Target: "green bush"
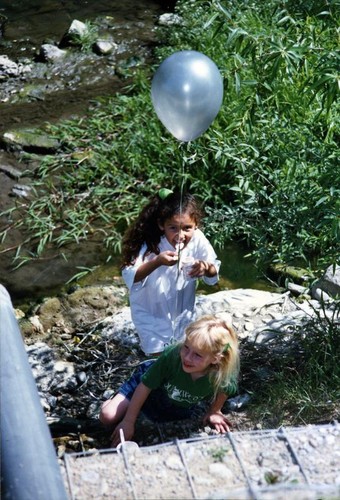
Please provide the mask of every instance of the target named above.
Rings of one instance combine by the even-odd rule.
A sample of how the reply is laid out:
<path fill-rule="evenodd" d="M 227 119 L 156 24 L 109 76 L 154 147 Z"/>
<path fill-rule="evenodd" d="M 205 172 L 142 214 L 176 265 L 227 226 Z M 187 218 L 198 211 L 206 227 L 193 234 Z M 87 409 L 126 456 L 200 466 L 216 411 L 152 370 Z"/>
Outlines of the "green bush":
<path fill-rule="evenodd" d="M 208 55 L 214 60 L 224 77 L 226 89 L 224 103 L 216 121 L 200 142 L 204 151 L 202 160 L 210 171 L 210 177 L 217 180 L 209 211 L 208 227 L 212 236 L 216 235 L 220 243 L 235 238 L 244 240 L 252 249 L 259 263 L 282 262 L 298 262 L 313 266 L 322 266 L 337 259 L 340 230 L 340 203 L 339 199 L 340 173 L 338 162 L 339 114 L 339 55 L 336 49 L 338 11 L 329 4 L 327 8 L 316 11 L 315 5 L 288 3 L 283 6 L 276 2 L 195 2 L 194 12 L 191 2 L 179 2 L 178 9 L 186 21 L 181 30 L 169 33 L 165 47 L 159 51 L 161 59 L 170 53 L 174 46 L 178 49 L 192 48 Z M 307 13 L 314 12 L 314 18 Z"/>

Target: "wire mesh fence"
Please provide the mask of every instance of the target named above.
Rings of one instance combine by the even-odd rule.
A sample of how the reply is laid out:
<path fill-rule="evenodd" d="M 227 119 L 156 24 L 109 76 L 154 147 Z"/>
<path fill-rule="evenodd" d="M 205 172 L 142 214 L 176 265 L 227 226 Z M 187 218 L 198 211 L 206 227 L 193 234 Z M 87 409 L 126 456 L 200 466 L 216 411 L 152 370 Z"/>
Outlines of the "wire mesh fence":
<path fill-rule="evenodd" d="M 129 446 L 127 441 L 119 450 L 111 449 L 65 455 L 65 471 L 71 500 L 81 500 L 96 498 L 127 500 L 152 499 L 205 499 L 280 500 L 293 499 L 300 500 L 333 499 L 340 498 L 340 425 L 336 422 L 332 424 L 261 431 L 235 432 L 204 438 L 183 439 L 148 447 Z"/>

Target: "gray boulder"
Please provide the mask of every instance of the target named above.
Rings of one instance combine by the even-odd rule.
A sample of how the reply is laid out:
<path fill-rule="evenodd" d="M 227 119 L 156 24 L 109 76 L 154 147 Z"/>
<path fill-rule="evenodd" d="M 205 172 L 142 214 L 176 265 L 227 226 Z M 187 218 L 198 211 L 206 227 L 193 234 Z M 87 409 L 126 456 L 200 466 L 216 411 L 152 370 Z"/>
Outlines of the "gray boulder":
<path fill-rule="evenodd" d="M 4 79 L 6 79 L 10 77 L 16 77 L 18 76 L 20 72 L 18 64 L 13 61 L 9 59 L 7 55 L 0 55 L 0 81 Z"/>
<path fill-rule="evenodd" d="M 64 58 L 67 53 L 67 51 L 60 49 L 56 46 L 52 44 L 43 44 L 40 49 L 40 56 L 43 61 L 48 62 L 53 62 L 61 59 Z"/>
<path fill-rule="evenodd" d="M 318 300 L 322 300 L 326 301 L 332 298 L 340 297 L 340 265 L 334 265 L 336 266 L 331 265 L 327 269 L 322 277 L 313 284 L 311 288 L 311 293 L 312 297 Z"/>

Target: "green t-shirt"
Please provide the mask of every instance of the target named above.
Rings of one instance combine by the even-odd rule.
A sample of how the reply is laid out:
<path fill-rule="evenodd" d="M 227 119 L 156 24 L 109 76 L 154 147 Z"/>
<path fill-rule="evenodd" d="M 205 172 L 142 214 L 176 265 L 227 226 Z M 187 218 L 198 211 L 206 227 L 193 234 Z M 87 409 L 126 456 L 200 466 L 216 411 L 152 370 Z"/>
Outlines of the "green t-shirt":
<path fill-rule="evenodd" d="M 208 375 L 205 375 L 195 380 L 192 379 L 191 375 L 183 371 L 180 356 L 180 344 L 167 348 L 148 369 L 142 377 L 142 381 L 148 388 L 152 389 L 163 388 L 171 401 L 175 404 L 182 407 L 190 407 L 200 401 L 207 399 L 212 398 L 214 394 L 213 386 Z M 220 391 L 229 395 L 234 393 L 236 389 L 235 384 L 231 384 Z"/>

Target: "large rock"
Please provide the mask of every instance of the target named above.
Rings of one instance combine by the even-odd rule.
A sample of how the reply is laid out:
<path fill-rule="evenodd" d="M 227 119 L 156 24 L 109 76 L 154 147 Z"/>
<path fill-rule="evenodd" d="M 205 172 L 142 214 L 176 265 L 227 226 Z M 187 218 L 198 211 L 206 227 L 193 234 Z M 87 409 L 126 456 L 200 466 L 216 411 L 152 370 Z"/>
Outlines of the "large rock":
<path fill-rule="evenodd" d="M 294 325 L 300 324 L 308 318 L 312 317 L 320 307 L 319 302 L 312 300 L 299 303 L 294 300 L 289 292 L 283 294 L 251 289 L 238 289 L 222 291 L 207 295 L 198 295 L 196 301 L 195 318 L 208 314 L 222 315 L 235 329 L 240 339 L 246 338 L 259 343 L 266 342 L 276 335 L 285 333 Z M 104 319 L 102 335 L 109 339 L 113 339 L 125 347 L 135 347 L 138 343 L 138 337 L 132 321 L 130 307 L 124 307 L 111 317 Z"/>
<path fill-rule="evenodd" d="M 108 317 L 110 317 L 120 309 L 126 301 L 126 290 L 119 287 L 113 286 L 91 286 L 83 288 L 79 288 L 72 293 L 46 299 L 38 308 L 31 319 L 38 316 L 42 331 L 46 333 L 50 332 L 73 333 L 79 330 L 96 324 Z"/>
<path fill-rule="evenodd" d="M 8 131 L 4 133 L 0 141 L 4 145 L 6 149 L 15 149 L 24 150 L 30 152 L 48 153 L 55 152 L 59 149 L 60 145 L 59 141 L 48 135 L 36 130 L 26 129 L 18 129 L 16 130 Z"/>
<path fill-rule="evenodd" d="M 333 298 L 340 297 L 340 265 L 334 265 L 336 266 L 330 265 L 327 269 L 322 277 L 316 282 L 315 282 L 311 288 L 311 293 L 314 298 L 318 300 L 324 299 L 325 301 L 331 297 Z"/>
<path fill-rule="evenodd" d="M 17 63 L 9 59 L 7 55 L 0 55 L 0 80 L 5 79 L 11 77 L 15 77 L 19 75 L 19 67 Z"/>
<path fill-rule="evenodd" d="M 79 46 L 82 38 L 86 36 L 89 32 L 88 28 L 86 24 L 78 20 L 73 20 L 71 24 L 66 32 L 63 36 L 59 44 L 61 48 L 69 46 Z"/>
<path fill-rule="evenodd" d="M 62 59 L 67 55 L 67 51 L 65 50 L 60 49 L 56 46 L 51 44 L 43 44 L 40 49 L 40 57 L 41 57 L 43 61 L 50 62 L 58 61 L 58 60 Z"/>

